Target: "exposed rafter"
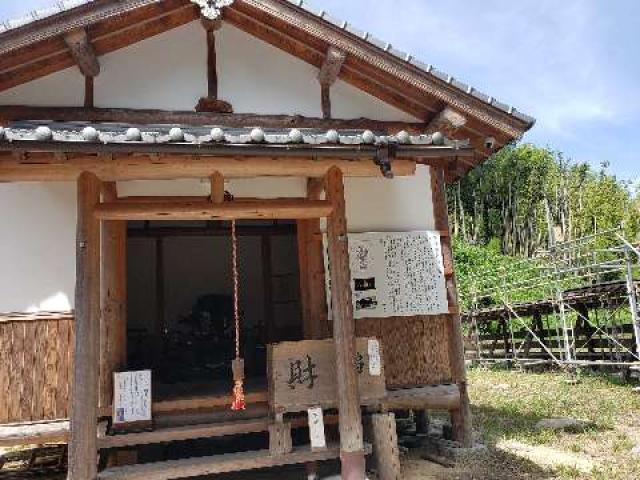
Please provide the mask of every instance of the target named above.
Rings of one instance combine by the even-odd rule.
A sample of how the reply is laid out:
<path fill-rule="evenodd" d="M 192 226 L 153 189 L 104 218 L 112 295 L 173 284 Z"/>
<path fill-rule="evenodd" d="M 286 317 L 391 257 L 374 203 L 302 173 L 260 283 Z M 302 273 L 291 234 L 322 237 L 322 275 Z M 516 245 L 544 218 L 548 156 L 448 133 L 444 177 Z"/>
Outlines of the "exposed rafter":
<path fill-rule="evenodd" d="M 325 60 L 320 70 L 318 78 L 321 86 L 322 104 L 323 117 L 327 119 L 331 118 L 331 100 L 330 93 L 331 87 L 337 80 L 341 70 L 345 62 L 347 56 L 345 52 L 332 46 L 328 50 Z"/>
<path fill-rule="evenodd" d="M 100 72 L 100 65 L 93 46 L 90 41 L 86 29 L 77 29 L 64 34 L 64 40 L 70 51 L 79 69 L 85 77 L 96 77 Z"/>

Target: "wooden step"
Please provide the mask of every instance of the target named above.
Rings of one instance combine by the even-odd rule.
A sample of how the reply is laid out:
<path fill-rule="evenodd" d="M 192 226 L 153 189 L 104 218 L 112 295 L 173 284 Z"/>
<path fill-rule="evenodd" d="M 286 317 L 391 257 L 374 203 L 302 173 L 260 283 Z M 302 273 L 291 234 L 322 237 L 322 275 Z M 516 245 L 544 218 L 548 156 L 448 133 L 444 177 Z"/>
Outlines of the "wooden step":
<path fill-rule="evenodd" d="M 312 462 L 329 460 L 339 458 L 340 454 L 339 445 L 331 445 L 326 450 L 318 451 L 313 451 L 308 447 L 297 447 L 289 454 L 278 456 L 272 456 L 268 450 L 246 452 L 206 457 L 177 460 L 110 468 L 99 473 L 98 480 L 166 480 L 187 478 L 205 475 L 218 474 L 307 463 Z M 366 451 L 368 455 L 371 451 L 371 446 L 367 444 Z"/>
<path fill-rule="evenodd" d="M 98 437 L 98 447 L 102 449 L 126 447 L 139 445 L 164 443 L 197 439 L 264 432 L 268 431 L 270 422 L 268 418 L 239 421 L 164 428 L 147 432 L 102 436 Z"/>

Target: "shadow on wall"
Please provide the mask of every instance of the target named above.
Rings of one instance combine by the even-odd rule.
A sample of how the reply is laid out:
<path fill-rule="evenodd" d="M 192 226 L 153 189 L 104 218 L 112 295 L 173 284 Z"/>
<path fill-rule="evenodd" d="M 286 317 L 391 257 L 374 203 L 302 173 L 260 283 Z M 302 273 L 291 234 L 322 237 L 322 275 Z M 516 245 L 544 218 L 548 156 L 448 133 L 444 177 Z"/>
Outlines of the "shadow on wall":
<path fill-rule="evenodd" d="M 3 233 L 0 238 L 0 312 L 51 311 L 69 311 L 74 302 L 75 270 L 76 186 L 72 183 L 15 183 L 0 185 L 0 227 Z"/>

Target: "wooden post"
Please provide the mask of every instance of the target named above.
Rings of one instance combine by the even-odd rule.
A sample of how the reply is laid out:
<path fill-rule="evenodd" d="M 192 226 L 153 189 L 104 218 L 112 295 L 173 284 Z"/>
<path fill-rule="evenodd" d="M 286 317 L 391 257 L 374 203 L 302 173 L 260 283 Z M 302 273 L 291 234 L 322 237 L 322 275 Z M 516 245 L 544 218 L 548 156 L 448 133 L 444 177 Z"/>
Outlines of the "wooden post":
<path fill-rule="evenodd" d="M 76 263 L 75 336 L 74 373 L 72 391 L 71 426 L 71 435 L 69 449 L 69 461 L 68 480 L 94 480 L 97 475 L 97 431 L 100 334 L 100 222 L 94 217 L 94 211 L 100 200 L 100 182 L 96 176 L 85 172 L 80 175 L 77 184 L 77 228 Z"/>
<path fill-rule="evenodd" d="M 215 172 L 211 178 L 211 201 L 216 204 L 220 204 L 224 202 L 225 192 L 225 183 L 224 176 L 218 172 Z"/>
<path fill-rule="evenodd" d="M 402 477 L 395 416 L 395 413 L 386 413 L 382 414 L 373 414 L 369 420 L 368 430 L 373 448 L 373 457 L 375 467 L 379 480 L 400 480 Z"/>
<path fill-rule="evenodd" d="M 430 170 L 435 226 L 436 230 L 449 232 L 448 236 L 443 236 L 441 240 L 445 271 L 447 275 L 447 291 L 450 310 L 448 326 L 449 353 L 452 378 L 459 388 L 461 401 L 460 408 L 451 412 L 454 439 L 467 448 L 472 446 L 471 412 L 467 388 L 463 338 L 453 261 L 453 256 L 446 195 L 446 183 L 443 169 L 437 169 L 432 166 Z"/>
<path fill-rule="evenodd" d="M 105 221 L 102 226 L 102 257 L 101 280 L 101 323 L 100 334 L 101 342 L 100 403 L 101 407 L 112 405 L 113 383 L 113 373 L 126 368 L 127 356 L 127 321 L 126 317 L 127 309 L 127 262 L 126 258 L 127 236 L 127 221 Z M 117 201 L 117 191 L 115 183 L 105 183 L 102 189 L 103 201 Z"/>
<path fill-rule="evenodd" d="M 328 323 L 328 315 L 326 303 L 326 292 L 324 255 L 320 219 L 308 219 L 304 220 L 298 220 L 297 225 L 298 246 L 300 273 L 300 283 L 303 319 L 303 331 L 305 339 L 325 339 L 330 337 L 330 329 Z M 324 191 L 324 181 L 320 179 L 308 179 L 307 194 L 307 200 L 320 200 Z"/>
<path fill-rule="evenodd" d="M 156 248 L 156 309 L 156 316 L 152 334 L 153 336 L 153 360 L 152 364 L 156 367 L 161 363 L 163 337 L 166 324 L 165 286 L 164 267 L 164 238 L 158 237 L 155 242 Z"/>
<path fill-rule="evenodd" d="M 365 459 L 361 410 L 357 374 L 354 367 L 355 351 L 355 324 L 353 316 L 351 281 L 348 247 L 346 215 L 343 175 L 339 168 L 331 168 L 327 174 L 326 183 L 327 198 L 333 206 L 332 214 L 328 217 L 327 226 L 328 252 L 330 268 L 334 339 L 336 351 L 340 435 L 341 448 L 342 478 L 346 480 L 365 480 Z"/>

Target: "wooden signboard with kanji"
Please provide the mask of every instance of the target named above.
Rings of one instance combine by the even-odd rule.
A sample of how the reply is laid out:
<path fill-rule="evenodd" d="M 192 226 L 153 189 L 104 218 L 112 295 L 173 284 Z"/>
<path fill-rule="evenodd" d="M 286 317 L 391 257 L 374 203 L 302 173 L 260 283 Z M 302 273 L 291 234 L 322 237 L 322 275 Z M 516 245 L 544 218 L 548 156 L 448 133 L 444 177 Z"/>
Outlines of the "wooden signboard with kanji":
<path fill-rule="evenodd" d="M 298 342 L 286 342 L 269 346 L 268 364 L 269 392 L 272 411 L 278 413 L 306 411 L 309 407 L 336 408 L 338 404 L 336 362 L 335 348 L 333 340 L 309 340 Z M 354 368 L 358 372 L 360 397 L 362 405 L 375 404 L 386 395 L 386 387 L 380 342 L 374 338 L 359 338 L 356 342 L 356 356 L 353 362 Z"/>

